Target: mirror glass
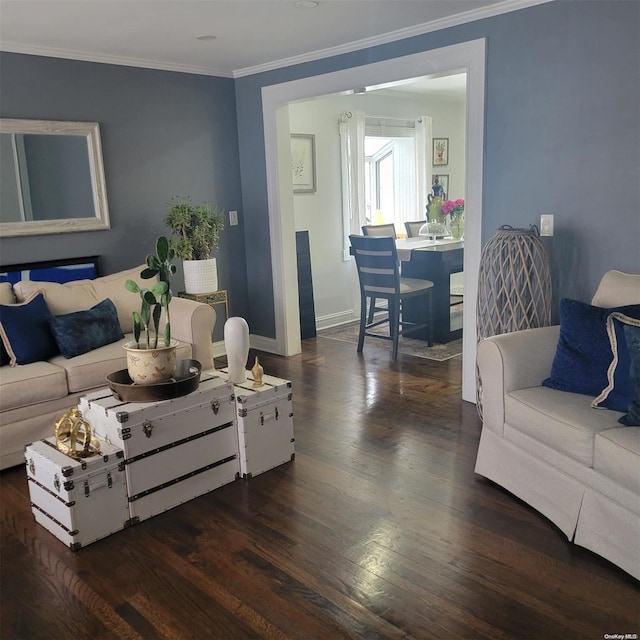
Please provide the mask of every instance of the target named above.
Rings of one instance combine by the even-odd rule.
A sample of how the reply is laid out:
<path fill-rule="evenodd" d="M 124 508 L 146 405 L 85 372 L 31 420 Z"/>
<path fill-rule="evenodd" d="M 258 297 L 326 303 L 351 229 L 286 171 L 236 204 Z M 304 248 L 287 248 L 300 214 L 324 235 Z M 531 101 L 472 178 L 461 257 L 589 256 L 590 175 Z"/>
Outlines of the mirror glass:
<path fill-rule="evenodd" d="M 10 119 L 0 118 L 0 234 L 4 236 L 33 235 L 105 229 L 110 228 L 98 122 L 68 122 Z"/>

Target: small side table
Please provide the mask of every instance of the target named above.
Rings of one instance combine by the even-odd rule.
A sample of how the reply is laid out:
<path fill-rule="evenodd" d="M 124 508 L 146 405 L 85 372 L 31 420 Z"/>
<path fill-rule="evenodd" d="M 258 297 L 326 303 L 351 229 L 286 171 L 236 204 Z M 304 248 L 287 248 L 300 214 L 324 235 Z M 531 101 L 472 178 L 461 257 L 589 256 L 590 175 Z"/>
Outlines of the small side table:
<path fill-rule="evenodd" d="M 218 290 L 218 291 L 196 294 L 191 294 L 184 292 L 178 292 L 178 297 L 188 299 L 207 304 L 213 307 L 216 312 L 216 321 L 212 336 L 213 354 L 215 358 L 225 354 L 224 345 L 224 325 L 229 316 L 228 301 L 227 290 Z M 224 318 L 220 319 L 222 306 L 224 304 Z"/>

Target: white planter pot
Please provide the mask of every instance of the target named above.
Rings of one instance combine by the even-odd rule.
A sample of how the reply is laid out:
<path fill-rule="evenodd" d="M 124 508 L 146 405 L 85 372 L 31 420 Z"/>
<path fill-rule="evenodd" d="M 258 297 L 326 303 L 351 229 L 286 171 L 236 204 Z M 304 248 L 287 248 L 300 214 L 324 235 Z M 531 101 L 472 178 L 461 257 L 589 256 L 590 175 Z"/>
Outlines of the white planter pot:
<path fill-rule="evenodd" d="M 130 377 L 135 384 L 146 385 L 165 382 L 174 377 L 176 369 L 176 355 L 177 341 L 172 340 L 169 347 L 159 347 L 155 349 L 138 349 L 134 340 L 123 344 L 127 355 L 127 369 Z"/>
<path fill-rule="evenodd" d="M 184 260 L 183 264 L 185 287 L 185 292 L 191 294 L 211 293 L 218 290 L 217 262 L 215 257 L 205 260 Z"/>

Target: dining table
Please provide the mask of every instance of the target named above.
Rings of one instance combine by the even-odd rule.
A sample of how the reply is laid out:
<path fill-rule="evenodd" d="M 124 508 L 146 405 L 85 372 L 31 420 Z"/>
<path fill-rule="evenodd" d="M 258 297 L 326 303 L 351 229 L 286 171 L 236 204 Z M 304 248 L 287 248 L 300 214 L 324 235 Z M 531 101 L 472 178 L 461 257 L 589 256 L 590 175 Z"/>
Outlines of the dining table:
<path fill-rule="evenodd" d="M 462 239 L 444 238 L 432 238 L 420 236 L 416 237 L 396 240 L 397 255 L 401 263 L 401 277 L 425 279 L 434 282 L 432 297 L 433 338 L 435 342 L 443 344 L 462 337 L 462 328 L 451 328 L 451 293 L 450 274 L 462 272 L 464 267 L 464 243 Z M 426 312 L 420 300 L 409 298 L 403 302 L 403 316 L 406 321 L 422 323 Z M 427 340 L 428 336 L 426 329 L 421 332 L 416 332 L 412 337 Z"/>

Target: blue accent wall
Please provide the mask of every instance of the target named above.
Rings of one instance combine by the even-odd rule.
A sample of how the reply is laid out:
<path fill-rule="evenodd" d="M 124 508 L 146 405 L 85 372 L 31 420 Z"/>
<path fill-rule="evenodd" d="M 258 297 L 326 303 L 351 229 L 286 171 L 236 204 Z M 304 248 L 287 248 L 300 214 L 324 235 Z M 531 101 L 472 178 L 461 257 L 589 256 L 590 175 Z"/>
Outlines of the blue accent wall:
<path fill-rule="evenodd" d="M 235 209 L 242 214 L 234 80 L 230 79 L 7 53 L 0 55 L 0 116 L 9 118 L 96 121 L 100 126 L 111 230 L 0 239 L 0 263 L 8 264 L 100 254 L 105 274 L 143 264 L 147 253 L 153 250 L 156 236 L 169 233 L 163 221 L 171 197 L 190 195 L 195 202 L 210 200 L 226 210 Z M 238 315 L 245 315 L 246 297 L 245 253 L 242 226 L 226 227 L 221 234 L 220 249 L 217 255 L 220 286 L 236 291 L 231 299 L 232 311 Z M 181 270 L 173 289 L 182 289 Z"/>
<path fill-rule="evenodd" d="M 555 213 L 555 237 L 543 239 L 551 256 L 555 300 L 568 296 L 589 301 L 603 273 L 611 268 L 640 274 L 640 93 L 639 58 L 640 2 L 597 0 L 588 2 L 552 2 L 357 52 L 241 78 L 236 81 L 240 153 L 245 221 L 252 233 L 246 237 L 253 258 L 248 265 L 249 296 L 251 303 L 250 324 L 252 331 L 273 336 L 273 299 L 270 275 L 263 268 L 270 263 L 264 156 L 251 152 L 263 144 L 261 92 L 262 87 L 486 37 L 487 41 L 483 225 L 483 243 L 504 223 L 520 228 L 539 223 L 540 213 Z"/>
<path fill-rule="evenodd" d="M 4 117 L 100 121 L 112 230 L 59 235 L 0 239 L 0 262 L 7 263 L 100 254 L 106 274 L 141 263 L 156 235 L 166 232 L 162 220 L 170 197 L 189 194 L 197 201 L 209 199 L 223 207 L 240 211 L 240 226 L 224 229 L 219 256 L 220 285 L 230 290 L 231 314 L 246 316 L 252 333 L 275 338 L 275 328 L 261 98 L 262 87 L 486 37 L 487 41 L 483 225 L 484 243 L 502 223 L 520 227 L 539 222 L 540 213 L 555 213 L 555 237 L 543 239 L 551 254 L 555 296 L 589 300 L 604 271 L 614 268 L 640 274 L 640 77 L 638 73 L 640 42 L 640 3 L 615 0 L 593 0 L 589 2 L 556 1 L 368 49 L 232 80 L 169 72 L 4 53 L 0 54 L 0 114 Z"/>

